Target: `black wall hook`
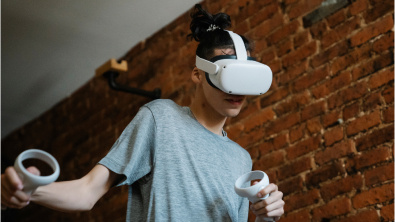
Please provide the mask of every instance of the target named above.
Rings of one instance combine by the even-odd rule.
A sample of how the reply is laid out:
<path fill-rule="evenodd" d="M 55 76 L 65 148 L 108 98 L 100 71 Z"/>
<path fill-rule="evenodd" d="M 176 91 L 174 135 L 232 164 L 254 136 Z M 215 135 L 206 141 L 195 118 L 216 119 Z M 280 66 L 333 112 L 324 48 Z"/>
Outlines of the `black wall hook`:
<path fill-rule="evenodd" d="M 107 78 L 110 87 L 115 90 L 126 92 L 143 96 L 148 97 L 154 99 L 159 99 L 161 96 L 161 89 L 157 88 L 152 91 L 147 91 L 136 88 L 134 88 L 127 86 L 119 85 L 115 80 L 119 75 L 119 73 L 114 71 L 109 71 L 103 74 L 103 76 Z"/>

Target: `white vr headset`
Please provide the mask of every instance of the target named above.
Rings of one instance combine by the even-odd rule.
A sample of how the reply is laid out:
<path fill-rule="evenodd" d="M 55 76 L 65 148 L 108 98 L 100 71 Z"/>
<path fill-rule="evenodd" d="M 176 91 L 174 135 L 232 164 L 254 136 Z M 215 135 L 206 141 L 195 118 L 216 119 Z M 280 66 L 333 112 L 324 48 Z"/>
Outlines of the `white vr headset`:
<path fill-rule="evenodd" d="M 206 72 L 206 78 L 209 84 L 215 88 L 219 89 L 225 93 L 237 95 L 262 95 L 268 91 L 272 82 L 272 71 L 268 66 L 258 62 L 253 58 L 247 56 L 247 52 L 243 41 L 241 37 L 231 31 L 226 30 L 232 39 L 235 47 L 236 55 L 222 55 L 214 57 L 209 61 L 196 56 L 196 66 L 197 68 Z"/>

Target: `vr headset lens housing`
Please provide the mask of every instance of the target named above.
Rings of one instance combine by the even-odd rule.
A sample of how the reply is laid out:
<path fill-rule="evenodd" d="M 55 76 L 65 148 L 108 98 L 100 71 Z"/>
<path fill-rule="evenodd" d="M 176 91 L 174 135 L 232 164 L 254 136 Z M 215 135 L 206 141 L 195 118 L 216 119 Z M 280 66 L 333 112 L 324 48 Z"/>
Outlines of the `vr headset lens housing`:
<path fill-rule="evenodd" d="M 266 93 L 270 88 L 272 81 L 272 71 L 268 66 L 256 61 L 251 57 L 247 57 L 247 53 L 243 42 L 240 36 L 230 31 L 228 31 L 234 43 L 236 51 L 236 56 L 223 55 L 214 57 L 209 61 L 196 56 L 196 67 L 206 72 L 206 78 L 210 85 L 221 90 L 222 91 L 229 94 L 242 95 L 260 95 Z"/>

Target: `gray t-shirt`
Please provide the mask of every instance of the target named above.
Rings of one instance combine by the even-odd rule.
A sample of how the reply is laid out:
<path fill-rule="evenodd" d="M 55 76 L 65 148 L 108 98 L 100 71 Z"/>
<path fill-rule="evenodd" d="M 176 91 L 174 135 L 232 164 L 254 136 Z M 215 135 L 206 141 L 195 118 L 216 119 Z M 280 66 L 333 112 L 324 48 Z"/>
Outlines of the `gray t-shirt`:
<path fill-rule="evenodd" d="M 238 177 L 251 170 L 252 166 L 251 158 L 248 152 L 227 137 L 225 131 L 223 136 L 212 133 L 197 121 L 188 107 L 182 107 L 169 100 L 156 100 L 143 106 L 115 143 L 108 154 L 99 163 L 116 173 L 124 175 L 126 179 L 118 185 L 129 185 L 129 193 L 127 213 L 127 221 L 247 221 L 248 213 L 248 199 L 240 197 L 234 192 L 234 183 Z"/>

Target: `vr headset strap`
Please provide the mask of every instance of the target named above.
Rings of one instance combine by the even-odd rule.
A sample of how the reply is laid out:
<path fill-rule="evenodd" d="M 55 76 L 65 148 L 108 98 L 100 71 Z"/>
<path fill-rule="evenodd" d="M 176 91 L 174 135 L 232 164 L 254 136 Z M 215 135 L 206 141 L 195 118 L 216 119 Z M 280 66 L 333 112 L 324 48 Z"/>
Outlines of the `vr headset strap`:
<path fill-rule="evenodd" d="M 208 73 L 211 74 L 215 74 L 219 71 L 219 67 L 218 65 L 207 60 L 203 59 L 198 56 L 196 56 L 196 67 L 199 69 L 203 70 Z"/>
<path fill-rule="evenodd" d="M 229 34 L 233 41 L 235 48 L 237 59 L 238 60 L 247 60 L 247 52 L 243 41 L 241 37 L 237 34 L 231 31 L 226 30 Z"/>

